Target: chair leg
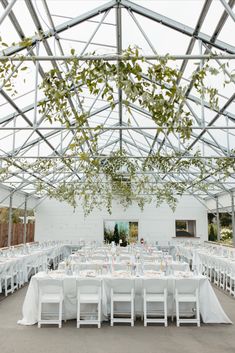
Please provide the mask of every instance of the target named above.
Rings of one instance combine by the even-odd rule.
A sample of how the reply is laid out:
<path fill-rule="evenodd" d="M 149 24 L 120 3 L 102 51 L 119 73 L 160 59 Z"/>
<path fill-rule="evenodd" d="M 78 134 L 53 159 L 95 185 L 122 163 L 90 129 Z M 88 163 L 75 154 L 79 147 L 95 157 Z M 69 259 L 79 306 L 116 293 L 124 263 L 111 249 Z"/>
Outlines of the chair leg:
<path fill-rule="evenodd" d="M 131 301 L 131 325 L 133 328 L 134 324 L 134 298 L 132 298 Z"/>
<path fill-rule="evenodd" d="M 112 327 L 114 323 L 113 322 L 113 307 L 114 305 L 112 297 L 111 299 L 111 309 L 110 318 L 111 322 L 110 323 Z"/>
<path fill-rule="evenodd" d="M 179 327 L 180 326 L 179 319 L 179 303 L 177 299 L 176 298 L 175 304 L 176 302 L 176 326 Z"/>
<path fill-rule="evenodd" d="M 77 306 L 77 328 L 80 328 L 80 302 L 78 299 Z"/>
<path fill-rule="evenodd" d="M 164 317 L 165 323 L 164 324 L 166 328 L 168 326 L 167 319 L 167 298 L 165 298 L 164 303 Z"/>
<path fill-rule="evenodd" d="M 234 296 L 235 296 L 235 282 L 234 277 L 232 280 L 231 278 L 230 290 L 230 294 Z"/>
<path fill-rule="evenodd" d="M 5 296 L 9 295 L 8 294 L 8 289 L 7 291 L 8 282 L 6 277 L 5 279 Z"/>
<path fill-rule="evenodd" d="M 60 300 L 59 307 L 59 328 L 63 327 L 62 326 L 62 303 Z"/>
<path fill-rule="evenodd" d="M 196 307 L 197 319 L 197 326 L 200 327 L 200 313 L 199 306 L 199 302 L 197 299 L 196 303 Z"/>
<path fill-rule="evenodd" d="M 146 299 L 144 296 L 144 325 L 146 328 L 147 324 L 147 306 Z"/>
<path fill-rule="evenodd" d="M 99 297 L 98 308 L 98 328 L 102 327 L 101 326 L 101 302 Z"/>
<path fill-rule="evenodd" d="M 14 275 L 12 275 L 11 280 L 11 293 L 15 292 L 14 291 Z"/>

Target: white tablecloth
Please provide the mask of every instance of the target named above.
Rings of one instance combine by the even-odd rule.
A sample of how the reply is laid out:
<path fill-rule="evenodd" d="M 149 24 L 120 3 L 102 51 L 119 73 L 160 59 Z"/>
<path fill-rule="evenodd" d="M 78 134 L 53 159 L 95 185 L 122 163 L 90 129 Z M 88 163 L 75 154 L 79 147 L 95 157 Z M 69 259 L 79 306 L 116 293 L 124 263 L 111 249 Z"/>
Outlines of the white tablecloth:
<path fill-rule="evenodd" d="M 9 257 L 1 257 L 0 260 L 0 275 L 10 270 L 12 267 L 17 266 L 20 268 L 24 268 L 27 266 L 33 265 L 39 256 L 46 254 L 47 256 L 51 256 L 54 250 L 54 247 L 50 247 L 52 248 L 42 249 L 33 250 L 28 254 L 20 254 L 14 255 L 8 258 Z"/>
<path fill-rule="evenodd" d="M 120 262 L 108 263 L 110 262 L 100 261 L 78 262 L 72 260 L 71 262 L 70 260 L 70 265 L 73 271 L 80 270 L 97 270 L 100 268 L 112 268 L 115 270 L 126 270 L 128 269 L 128 265 L 126 261 Z M 185 262 L 174 261 L 170 261 L 167 265 L 169 269 L 176 271 L 189 271 L 189 264 Z M 148 269 L 159 271 L 165 269 L 166 266 L 164 262 L 145 262 L 142 267 L 147 270 Z M 66 262 L 64 261 L 59 264 L 59 269 L 63 271 L 66 267 Z M 137 269 L 141 267 L 142 265 L 139 263 L 135 263 Z"/>
<path fill-rule="evenodd" d="M 26 254 L 19 254 L 13 255 L 10 257 L 0 257 L 0 276 L 1 278 L 1 274 L 6 272 L 16 265 L 20 268 L 24 268 L 25 266 L 29 266 L 34 264 L 38 257 L 42 255 L 46 255 L 48 259 L 49 258 L 53 258 L 52 259 L 56 256 L 61 253 L 62 254 L 66 257 L 70 256 L 71 252 L 71 249 L 75 246 L 68 244 L 69 245 L 64 244 L 62 245 L 56 246 L 52 246 L 45 248 L 37 248 L 29 249 L 30 253 Z"/>
<path fill-rule="evenodd" d="M 65 299 L 64 300 L 64 309 L 66 319 L 76 319 L 76 276 L 67 276 L 63 273 L 52 273 L 49 275 L 42 272 L 32 277 L 32 278 L 27 291 L 23 306 L 23 319 L 18 321 L 19 324 L 26 325 L 32 325 L 37 323 L 38 311 L 38 280 L 43 277 L 48 278 L 52 277 L 61 279 L 63 283 Z M 208 279 L 203 276 L 192 277 L 195 281 L 199 281 L 200 310 L 202 319 L 204 323 L 232 323 L 223 310 L 214 292 Z M 103 289 L 102 292 L 102 309 L 104 318 L 107 318 L 110 312 L 110 289 L 112 281 L 115 280 L 115 276 L 105 275 L 107 276 L 101 276 Z M 149 278 L 143 275 L 142 277 L 131 277 L 135 282 L 135 312 L 142 314 L 142 283 L 144 278 Z M 174 283 L 185 275 L 181 274 L 182 275 L 164 277 L 167 282 L 168 292 L 168 314 L 171 315 L 173 307 L 173 301 Z"/>

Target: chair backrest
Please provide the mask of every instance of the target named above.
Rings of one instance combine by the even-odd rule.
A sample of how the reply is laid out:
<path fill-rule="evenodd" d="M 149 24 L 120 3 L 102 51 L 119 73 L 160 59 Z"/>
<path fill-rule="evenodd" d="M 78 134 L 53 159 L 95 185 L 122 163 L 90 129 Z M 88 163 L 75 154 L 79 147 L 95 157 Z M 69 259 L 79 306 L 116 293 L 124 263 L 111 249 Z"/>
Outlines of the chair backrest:
<path fill-rule="evenodd" d="M 39 254 L 36 259 L 36 263 L 35 261 L 36 266 L 42 266 L 44 262 L 44 258 L 43 254 Z"/>
<path fill-rule="evenodd" d="M 9 273 L 13 273 L 18 272 L 19 268 L 19 264 L 18 261 L 13 261 L 11 265 L 10 267 L 9 265 L 8 272 Z"/>
<path fill-rule="evenodd" d="M 193 278 L 187 278 L 183 279 L 179 279 L 175 280 L 175 288 L 178 292 L 179 294 L 183 293 L 190 294 L 195 293 L 199 288 L 199 279 Z"/>
<path fill-rule="evenodd" d="M 94 294 L 98 293 L 101 289 L 101 285 L 102 283 L 101 279 L 93 278 L 87 278 L 85 279 L 78 279 L 77 282 L 77 295 L 82 294 L 80 293 Z"/>
<path fill-rule="evenodd" d="M 118 278 L 116 279 L 112 279 L 111 282 L 111 289 L 113 289 L 113 292 L 116 293 L 130 293 L 134 288 L 134 281 L 133 279 L 125 278 Z"/>
<path fill-rule="evenodd" d="M 147 293 L 164 293 L 164 290 L 167 289 L 168 280 L 164 278 L 152 278 L 150 279 L 144 279 L 143 282 L 143 290 L 145 289 Z"/>
<path fill-rule="evenodd" d="M 38 285 L 39 293 L 39 297 L 44 294 L 60 294 L 62 297 L 63 295 L 63 281 L 58 279 L 50 278 L 51 279 L 45 278 L 38 278 Z"/>

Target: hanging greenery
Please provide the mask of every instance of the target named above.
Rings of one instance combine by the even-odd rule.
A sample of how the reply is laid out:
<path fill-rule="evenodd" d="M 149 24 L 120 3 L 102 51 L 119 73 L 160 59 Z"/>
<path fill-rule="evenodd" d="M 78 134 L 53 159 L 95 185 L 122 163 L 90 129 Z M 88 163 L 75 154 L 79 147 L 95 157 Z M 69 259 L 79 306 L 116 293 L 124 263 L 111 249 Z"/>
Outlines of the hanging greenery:
<path fill-rule="evenodd" d="M 50 124 L 60 124 L 73 132 L 73 141 L 68 147 L 66 154 L 57 159 L 40 159 L 31 163 L 21 160 L 20 165 L 40 180 L 37 184 L 37 192 L 48 195 L 61 201 L 66 201 L 75 208 L 79 199 L 82 204 L 86 216 L 95 208 L 103 209 L 104 207 L 111 213 L 113 200 L 119 201 L 125 209 L 135 201 L 142 210 L 145 204 L 153 202 L 158 206 L 165 201 L 174 210 L 177 203 L 177 198 L 190 188 L 191 191 L 206 191 L 208 186 L 204 180 L 213 171 L 213 176 L 219 176 L 223 171 L 223 177 L 227 177 L 234 172 L 234 158 L 225 158 L 217 160 L 208 159 L 204 162 L 199 152 L 192 154 L 171 153 L 162 151 L 154 152 L 145 157 L 137 159 L 131 156 L 122 148 L 107 156 L 99 157 L 99 136 L 104 131 L 102 125 L 98 125 L 91 133 L 89 129 L 89 120 L 90 112 L 79 97 L 86 92 L 95 97 L 99 96 L 109 104 L 112 112 L 118 103 L 117 92 L 122 90 L 122 105 L 126 110 L 126 114 L 132 115 L 131 104 L 134 104 L 147 113 L 156 125 L 156 134 L 163 133 L 165 137 L 173 133 L 178 135 L 183 143 L 189 140 L 192 133 L 193 118 L 185 106 L 188 85 L 181 83 L 181 72 L 168 64 L 169 57 L 161 58 L 150 65 L 141 55 L 138 48 L 129 48 L 122 53 L 122 57 L 117 63 L 99 59 L 80 62 L 76 56 L 75 49 L 71 50 L 72 59 L 67 61 L 66 70 L 53 69 L 46 73 L 39 88 L 44 94 L 45 98 L 39 102 L 39 111 Z M 192 75 L 192 86 L 201 97 L 209 101 L 211 108 L 218 110 L 218 90 L 205 84 L 208 75 L 216 75 L 224 70 L 223 66 L 220 71 L 210 67 L 206 61 L 202 68 L 195 71 Z M 182 172 L 189 176 L 191 170 L 197 171 L 197 177 L 180 181 L 176 181 L 167 174 L 173 170 L 175 174 Z M 2 78 L 11 72 L 17 71 L 14 65 L 9 61 L 3 61 L 0 66 L 0 74 Z M 11 162 L 6 163 L 0 174 L 2 180 L 8 179 L 12 166 Z M 64 178 L 60 181 L 49 182 L 49 178 L 59 172 L 64 173 Z M 32 44 L 30 40 L 26 38 L 22 45 L 27 47 Z M 9 77 L 9 89 L 14 89 L 14 84 Z M 231 150 L 231 156 L 235 157 L 235 152 Z"/>

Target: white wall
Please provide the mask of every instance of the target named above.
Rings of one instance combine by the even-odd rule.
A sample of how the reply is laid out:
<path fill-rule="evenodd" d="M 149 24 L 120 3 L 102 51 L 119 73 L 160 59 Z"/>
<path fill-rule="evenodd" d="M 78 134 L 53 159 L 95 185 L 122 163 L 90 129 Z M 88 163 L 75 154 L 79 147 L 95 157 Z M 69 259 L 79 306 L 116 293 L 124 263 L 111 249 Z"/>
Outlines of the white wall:
<path fill-rule="evenodd" d="M 175 236 L 175 220 L 179 219 L 190 220 L 196 220 L 196 235 L 200 236 L 201 240 L 207 240 L 207 211 L 195 198 L 188 196 L 184 196 L 179 202 L 174 214 L 167 205 L 163 205 L 157 209 L 154 205 L 147 205 L 142 213 L 138 206 L 133 206 L 124 211 L 120 205 L 116 204 L 113 206 L 112 215 L 110 215 L 105 211 L 95 211 L 85 219 L 81 208 L 79 206 L 74 213 L 73 208 L 64 203 L 61 203 L 55 200 L 51 200 L 47 199 L 39 205 L 36 211 L 36 234 L 35 239 L 39 241 L 48 240 L 71 240 L 75 243 L 78 239 L 103 241 L 103 221 L 112 219 L 125 220 L 137 220 L 139 223 L 139 236 L 149 241 L 159 240 L 159 244 L 164 244 Z"/>

